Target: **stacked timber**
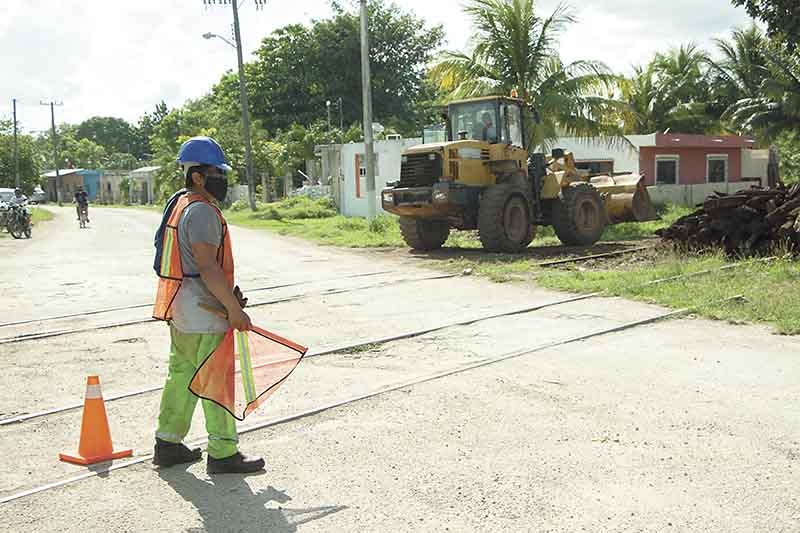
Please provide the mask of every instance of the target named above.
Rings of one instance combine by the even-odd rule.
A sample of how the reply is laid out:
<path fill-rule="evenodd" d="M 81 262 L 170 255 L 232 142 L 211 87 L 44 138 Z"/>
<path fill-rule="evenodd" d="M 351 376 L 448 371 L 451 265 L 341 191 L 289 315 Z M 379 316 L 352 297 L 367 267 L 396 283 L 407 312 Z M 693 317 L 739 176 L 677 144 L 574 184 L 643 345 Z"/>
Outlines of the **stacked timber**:
<path fill-rule="evenodd" d="M 733 194 L 715 193 L 707 197 L 700 209 L 679 219 L 669 227 L 655 232 L 664 240 L 694 249 L 722 248 L 730 255 L 758 255 L 772 253 L 775 249 L 784 247 L 793 252 L 800 252 L 800 183 L 789 187 L 782 186 L 768 189 L 750 189 Z"/>

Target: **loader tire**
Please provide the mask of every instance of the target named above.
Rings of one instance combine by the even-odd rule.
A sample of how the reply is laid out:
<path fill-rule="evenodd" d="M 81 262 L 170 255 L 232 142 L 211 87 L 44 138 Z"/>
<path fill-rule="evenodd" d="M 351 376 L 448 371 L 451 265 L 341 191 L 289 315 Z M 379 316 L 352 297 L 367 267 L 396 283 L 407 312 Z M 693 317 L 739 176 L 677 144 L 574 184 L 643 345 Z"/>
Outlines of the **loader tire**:
<path fill-rule="evenodd" d="M 427 220 L 401 216 L 399 220 L 400 230 L 403 238 L 407 245 L 416 250 L 427 251 L 435 250 L 441 248 L 448 238 L 450 230 L 449 222 L 441 220 Z"/>
<path fill-rule="evenodd" d="M 603 200 L 595 187 L 587 183 L 577 183 L 562 189 L 561 197 L 556 203 L 553 210 L 553 228 L 560 241 L 566 245 L 581 245 L 585 246 L 594 244 L 601 238 L 607 224 L 607 216 Z"/>
<path fill-rule="evenodd" d="M 484 249 L 489 252 L 510 253 L 518 253 L 524 250 L 533 240 L 536 228 L 532 225 L 530 203 L 524 188 L 511 184 L 501 184 L 488 187 L 484 192 L 480 201 L 478 217 L 478 226 L 479 236 Z"/>

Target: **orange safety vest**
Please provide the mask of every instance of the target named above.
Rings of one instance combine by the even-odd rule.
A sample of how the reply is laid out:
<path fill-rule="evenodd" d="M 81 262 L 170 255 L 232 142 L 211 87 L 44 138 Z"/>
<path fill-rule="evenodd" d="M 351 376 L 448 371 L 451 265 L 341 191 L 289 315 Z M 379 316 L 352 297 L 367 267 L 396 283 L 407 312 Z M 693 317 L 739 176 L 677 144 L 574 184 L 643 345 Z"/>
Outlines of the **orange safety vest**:
<path fill-rule="evenodd" d="M 188 192 L 179 198 L 168 218 L 164 230 L 162 242 L 162 256 L 156 297 L 152 317 L 159 320 L 168 321 L 172 319 L 172 305 L 184 278 L 199 277 L 198 273 L 185 273 L 182 268 L 178 235 L 178 225 L 183 211 L 190 205 L 197 202 L 203 202 L 213 207 L 221 223 L 223 237 L 217 252 L 217 261 L 224 273 L 229 286 L 232 290 L 234 286 L 234 262 L 229 234 L 226 222 L 219 208 L 210 202 L 202 195 L 192 192 Z"/>

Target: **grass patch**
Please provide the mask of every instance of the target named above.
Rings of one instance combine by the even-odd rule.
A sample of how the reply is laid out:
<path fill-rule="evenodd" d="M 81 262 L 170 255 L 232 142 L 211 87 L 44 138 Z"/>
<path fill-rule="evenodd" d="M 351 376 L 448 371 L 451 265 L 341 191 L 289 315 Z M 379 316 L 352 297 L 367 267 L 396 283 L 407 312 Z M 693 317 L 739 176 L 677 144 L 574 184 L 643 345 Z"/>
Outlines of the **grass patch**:
<path fill-rule="evenodd" d="M 609 294 L 679 308 L 700 306 L 696 312 L 705 317 L 739 323 L 744 322 L 772 324 L 780 334 L 800 335 L 800 265 L 791 259 L 781 259 L 771 262 L 748 260 L 737 268 L 650 286 L 642 285 L 648 281 L 710 269 L 717 269 L 729 263 L 722 254 L 687 257 L 665 252 L 650 265 L 629 270 L 570 272 L 563 271 L 545 272 L 538 276 L 539 283 L 546 287 L 576 292 L 591 292 L 605 289 Z M 730 303 L 705 305 L 742 293 L 748 302 L 742 304 Z"/>
<path fill-rule="evenodd" d="M 604 233 L 602 240 L 607 241 L 640 240 L 646 238 L 653 237 L 657 230 L 667 227 L 673 223 L 678 219 L 693 212 L 693 209 L 669 204 L 662 206 L 658 206 L 657 211 L 661 219 L 656 221 L 624 223 L 609 226 Z"/>
<path fill-rule="evenodd" d="M 772 325 L 779 334 L 800 335 L 800 263 L 787 258 L 766 262 L 755 260 L 743 261 L 739 267 L 720 271 L 720 267 L 731 264 L 722 253 L 687 256 L 670 251 L 652 252 L 645 258 L 622 256 L 601 264 L 595 269 L 588 269 L 580 263 L 559 268 L 537 268 L 537 260 L 518 258 L 463 258 L 452 260 L 446 265 L 449 270 L 459 272 L 470 267 L 475 274 L 500 282 L 534 280 L 542 287 L 571 292 L 582 293 L 605 291 L 610 295 L 667 306 L 671 308 L 697 308 L 696 313 L 704 317 L 736 323 L 758 323 Z M 712 269 L 711 273 L 653 285 L 645 285 L 650 281 L 699 272 Z M 707 304 L 739 294 L 745 295 L 746 303 Z"/>
<path fill-rule="evenodd" d="M 39 207 L 34 207 L 29 207 L 31 215 L 31 221 L 32 227 L 41 222 L 50 221 L 54 219 L 54 214 L 46 209 Z M 5 238 L 10 236 L 7 231 L 5 226 L 0 228 L 0 238 Z"/>
<path fill-rule="evenodd" d="M 31 220 L 34 225 L 41 222 L 51 221 L 54 217 L 53 213 L 46 209 L 38 207 L 32 207 L 31 210 Z"/>

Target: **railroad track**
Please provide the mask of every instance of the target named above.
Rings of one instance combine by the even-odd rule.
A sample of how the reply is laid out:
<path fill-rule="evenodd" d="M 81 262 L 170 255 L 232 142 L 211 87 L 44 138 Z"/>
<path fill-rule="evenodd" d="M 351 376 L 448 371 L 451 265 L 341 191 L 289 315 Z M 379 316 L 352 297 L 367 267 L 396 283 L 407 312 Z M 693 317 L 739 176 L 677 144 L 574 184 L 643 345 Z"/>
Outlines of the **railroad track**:
<path fill-rule="evenodd" d="M 397 285 L 417 282 L 441 280 L 458 277 L 458 274 L 442 274 L 418 278 L 407 278 L 376 283 L 354 287 L 342 288 L 336 288 L 299 293 L 291 296 L 249 304 L 247 308 L 249 309 L 295 301 L 314 296 L 326 296 L 356 292 L 370 289 Z M 20 334 L 0 338 L 0 345 L 31 341 L 75 334 L 142 324 L 159 322 L 151 317 L 135 319 L 88 326 L 84 327 L 50 330 Z M 137 308 L 142 306 L 138 305 L 129 308 Z M 252 290 L 247 293 L 249 294 L 257 291 Z"/>
<path fill-rule="evenodd" d="M 367 393 L 327 403 L 283 417 L 238 429 L 241 435 L 311 417 L 319 414 L 404 389 L 449 377 L 542 351 L 603 336 L 686 315 L 702 305 L 659 314 L 648 318 L 594 331 L 589 333 L 525 348 L 488 357 L 479 361 L 428 374 L 376 389 Z M 99 465 L 91 470 L 79 475 L 45 484 L 0 498 L 0 504 L 4 504 L 99 476 L 104 476 L 112 472 L 128 468 L 152 460 L 152 454 L 145 454 L 134 459 L 113 464 Z M 708 303 L 703 305 L 742 300 L 741 294 L 726 299 Z M 188 443 L 192 446 L 207 444 L 207 438 Z M 559 305 L 566 302 L 554 302 L 548 305 Z"/>

